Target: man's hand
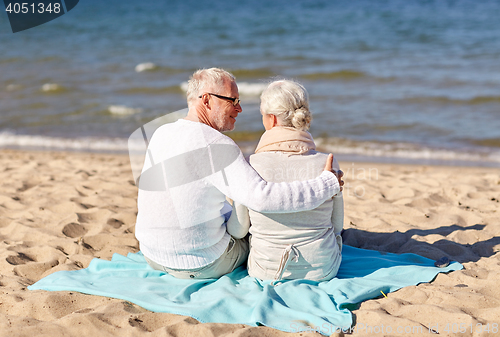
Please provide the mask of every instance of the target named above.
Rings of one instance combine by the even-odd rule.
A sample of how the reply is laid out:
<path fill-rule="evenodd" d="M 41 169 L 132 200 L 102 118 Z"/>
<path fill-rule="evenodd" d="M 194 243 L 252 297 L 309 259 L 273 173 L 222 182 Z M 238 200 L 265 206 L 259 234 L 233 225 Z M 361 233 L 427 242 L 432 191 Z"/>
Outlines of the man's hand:
<path fill-rule="evenodd" d="M 341 170 L 336 171 L 338 172 L 333 172 L 337 178 L 339 182 L 340 188 L 340 192 L 344 191 L 343 190 L 344 182 L 342 179 L 342 178 L 344 175 L 343 171 Z"/>
<path fill-rule="evenodd" d="M 343 189 L 344 181 L 342 181 L 342 178 L 344 174 L 341 170 L 337 171 L 333 170 L 332 168 L 333 158 L 333 154 L 330 153 L 327 159 L 324 170 L 326 171 L 330 171 L 337 177 L 340 187 L 340 191 L 344 190 Z"/>

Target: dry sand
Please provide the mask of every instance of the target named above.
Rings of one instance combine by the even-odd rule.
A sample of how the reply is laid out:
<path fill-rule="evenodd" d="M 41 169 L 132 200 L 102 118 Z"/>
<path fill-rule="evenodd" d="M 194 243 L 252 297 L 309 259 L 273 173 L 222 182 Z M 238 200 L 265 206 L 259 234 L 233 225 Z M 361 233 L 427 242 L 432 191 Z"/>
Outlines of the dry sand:
<path fill-rule="evenodd" d="M 72 270 L 86 267 L 93 257 L 110 259 L 113 253 L 138 252 L 138 244 L 134 236 L 137 191 L 129 167 L 128 157 L 96 154 L 36 152 L 0 150 L 0 336 L 7 336 L 143 336 L 321 336 L 313 332 L 290 334 L 264 327 L 223 324 L 202 324 L 191 318 L 177 315 L 151 312 L 125 301 L 71 292 L 28 291 L 25 287 L 58 270 Z M 364 302 L 354 311 L 356 324 L 353 335 L 429 335 L 429 329 L 438 330 L 440 335 L 479 336 L 500 334 L 500 253 L 500 169 L 349 163 L 345 162 L 340 165 L 346 173 L 344 243 L 358 247 L 396 253 L 414 253 L 435 259 L 447 256 L 464 264 L 465 270 L 440 275 L 431 283 L 408 287 L 380 298 Z"/>

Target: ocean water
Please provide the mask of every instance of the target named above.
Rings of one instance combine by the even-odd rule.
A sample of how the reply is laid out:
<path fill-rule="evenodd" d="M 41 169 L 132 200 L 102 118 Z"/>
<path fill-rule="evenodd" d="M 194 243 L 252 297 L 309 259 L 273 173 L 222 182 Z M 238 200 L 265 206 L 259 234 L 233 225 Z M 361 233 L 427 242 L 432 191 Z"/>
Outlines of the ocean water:
<path fill-rule="evenodd" d="M 0 147 L 40 148 L 74 150 L 127 152 L 127 138 L 140 126 L 158 117 L 187 107 L 183 89 L 188 78 L 196 69 L 215 66 L 231 70 L 238 79 L 243 111 L 230 135 L 249 151 L 263 131 L 259 109 L 259 93 L 272 78 L 290 78 L 300 81 L 309 91 L 314 120 L 310 131 L 322 147 L 343 158 L 474 164 L 500 167 L 500 1 L 492 0 L 409 0 L 392 0 L 244 1 L 236 3 L 232 1 L 82 0 L 71 12 L 47 24 L 14 34 L 10 30 L 5 11 L 0 13 Z"/>

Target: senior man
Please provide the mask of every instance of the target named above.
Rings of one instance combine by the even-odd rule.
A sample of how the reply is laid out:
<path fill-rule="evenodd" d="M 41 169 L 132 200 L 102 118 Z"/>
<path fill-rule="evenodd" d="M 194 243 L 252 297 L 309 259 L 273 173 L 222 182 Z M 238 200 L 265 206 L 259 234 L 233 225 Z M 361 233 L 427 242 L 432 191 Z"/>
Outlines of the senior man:
<path fill-rule="evenodd" d="M 157 178 L 165 184 L 165 188 L 141 188 L 142 178 L 139 184 L 136 236 L 139 241 L 141 250 L 149 264 L 155 269 L 162 270 L 178 278 L 216 278 L 230 272 L 246 261 L 248 253 L 248 241 L 244 238 L 248 230 L 248 221 L 233 221 L 235 213 L 227 197 L 258 212 L 290 212 L 314 209 L 340 191 L 343 183 L 331 170 L 331 155 L 325 166 L 325 171 L 316 179 L 301 182 L 285 183 L 272 183 L 264 181 L 247 162 L 237 145 L 221 132 L 233 130 L 236 118 L 241 111 L 238 88 L 233 75 L 220 68 L 200 69 L 191 76 L 187 90 L 188 114 L 186 118 L 159 127 L 151 137 L 142 174 L 150 172 L 161 163 Z M 228 227 L 228 222 L 234 224 Z"/>

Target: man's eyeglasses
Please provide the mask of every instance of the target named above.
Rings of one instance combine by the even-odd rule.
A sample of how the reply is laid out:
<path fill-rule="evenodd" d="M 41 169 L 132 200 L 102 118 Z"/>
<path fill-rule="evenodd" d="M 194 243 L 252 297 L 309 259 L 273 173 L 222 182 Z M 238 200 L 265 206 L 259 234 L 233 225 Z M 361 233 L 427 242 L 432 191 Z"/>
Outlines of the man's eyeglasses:
<path fill-rule="evenodd" d="M 211 93 L 207 93 L 208 95 L 212 95 L 218 98 L 227 100 L 232 102 L 233 106 L 236 106 L 241 103 L 241 100 L 238 98 L 237 98 L 228 97 L 220 95 Z M 200 98 L 204 95 L 200 95 L 199 98 Z"/>

